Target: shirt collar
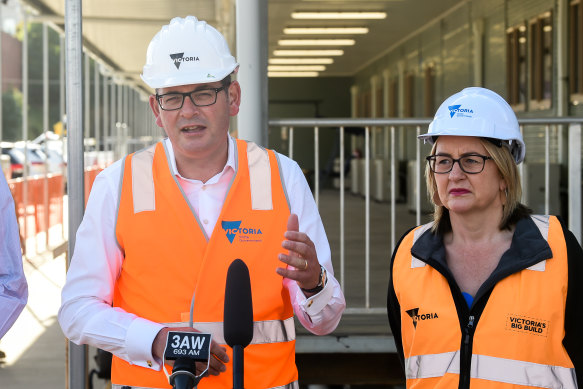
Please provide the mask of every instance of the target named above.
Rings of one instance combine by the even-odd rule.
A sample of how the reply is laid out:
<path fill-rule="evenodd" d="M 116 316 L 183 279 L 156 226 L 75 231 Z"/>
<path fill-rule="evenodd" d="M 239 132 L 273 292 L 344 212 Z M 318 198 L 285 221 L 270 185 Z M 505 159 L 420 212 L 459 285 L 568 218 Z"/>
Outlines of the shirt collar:
<path fill-rule="evenodd" d="M 200 181 L 186 178 L 180 175 L 177 169 L 174 151 L 173 150 L 172 144 L 169 138 L 164 138 L 163 142 L 165 142 L 166 149 L 168 153 L 168 159 L 171 165 L 171 170 L 174 175 L 188 181 Z M 235 171 L 235 165 L 236 167 L 235 159 L 235 155 L 234 151 L 235 143 L 234 139 L 229 135 L 228 138 L 228 156 L 226 164 L 221 173 L 217 174 L 220 176 L 226 172 L 229 168 Z"/>

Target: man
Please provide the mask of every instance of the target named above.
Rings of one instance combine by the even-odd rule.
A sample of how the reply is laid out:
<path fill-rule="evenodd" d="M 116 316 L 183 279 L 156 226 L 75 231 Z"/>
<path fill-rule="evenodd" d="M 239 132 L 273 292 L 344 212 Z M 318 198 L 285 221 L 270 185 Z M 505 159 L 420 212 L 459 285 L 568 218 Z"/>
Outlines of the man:
<path fill-rule="evenodd" d="M 155 92 L 149 99 L 158 126 L 163 128 L 168 138 L 144 151 L 133 154 L 103 171 L 95 181 L 83 221 L 77 233 L 77 242 L 63 292 L 59 320 L 65 335 L 78 344 L 90 344 L 113 353 L 112 387 L 169 388 L 166 376 L 160 371 L 169 328 L 191 331 L 211 332 L 215 341 L 211 347 L 210 376 L 200 381 L 199 388 L 232 388 L 231 350 L 224 346 L 222 327 L 226 273 L 231 261 L 240 257 L 249 267 L 253 302 L 254 338 L 245 351 L 245 384 L 247 388 L 298 388 L 295 349 L 294 311 L 301 324 L 315 334 L 325 334 L 335 330 L 345 306 L 344 297 L 332 269 L 329 247 L 318 212 L 304 177 L 296 163 L 281 155 L 253 144 L 231 138 L 228 134 L 229 120 L 238 113 L 241 95 L 240 85 L 229 77 L 239 69 L 222 35 L 204 22 L 191 17 L 173 19 L 150 42 L 142 78 Z M 187 326 L 192 299 L 194 329 Z"/>
<path fill-rule="evenodd" d="M 23 269 L 22 257 L 19 234 L 19 230 L 16 218 L 14 201 L 6 181 L 4 174 L 0 174 L 0 340 L 12 326 L 26 305 L 28 297 L 28 288 Z M 0 350 L 0 359 L 5 357 L 5 353 Z"/>

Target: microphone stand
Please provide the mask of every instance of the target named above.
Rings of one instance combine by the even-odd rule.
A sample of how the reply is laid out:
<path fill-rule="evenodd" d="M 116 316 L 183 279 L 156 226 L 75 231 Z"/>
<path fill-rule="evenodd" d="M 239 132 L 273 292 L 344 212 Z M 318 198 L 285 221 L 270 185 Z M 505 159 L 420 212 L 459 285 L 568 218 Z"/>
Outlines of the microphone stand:
<path fill-rule="evenodd" d="M 197 377 L 195 373 L 195 368 L 193 362 L 186 358 L 179 358 L 175 361 L 172 373 L 170 377 L 170 382 L 173 389 L 196 389 L 198 384 L 202 377 Z"/>
<path fill-rule="evenodd" d="M 233 353 L 233 389 L 244 389 L 244 347 L 240 345 L 235 345 L 232 347 Z"/>

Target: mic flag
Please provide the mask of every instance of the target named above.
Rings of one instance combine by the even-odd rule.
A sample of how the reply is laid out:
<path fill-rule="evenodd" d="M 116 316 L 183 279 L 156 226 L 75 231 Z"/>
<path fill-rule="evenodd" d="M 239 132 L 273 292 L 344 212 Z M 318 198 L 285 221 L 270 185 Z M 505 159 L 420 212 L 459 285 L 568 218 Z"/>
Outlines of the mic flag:
<path fill-rule="evenodd" d="M 168 333 L 166 347 L 164 351 L 164 360 L 175 360 L 172 373 L 169 377 L 169 382 L 172 387 L 176 389 L 191 389 L 196 386 L 208 370 L 210 355 L 210 347 L 212 338 L 211 334 L 195 332 L 169 331 Z M 201 362 L 206 363 L 206 368 L 201 374 L 196 376 L 195 362 Z"/>
<path fill-rule="evenodd" d="M 195 332 L 185 332 L 169 331 L 168 334 L 167 343 L 164 356 L 166 360 L 175 360 L 178 358 L 183 357 L 191 359 L 195 361 L 205 362 L 209 359 L 210 353 L 211 334 Z"/>
<path fill-rule="evenodd" d="M 240 259 L 235 259 L 229 267 L 226 280 L 224 310 L 224 337 L 226 342 L 230 347 L 239 346 L 245 347 L 251 342 L 253 335 L 253 313 L 251 287 L 248 266 Z"/>

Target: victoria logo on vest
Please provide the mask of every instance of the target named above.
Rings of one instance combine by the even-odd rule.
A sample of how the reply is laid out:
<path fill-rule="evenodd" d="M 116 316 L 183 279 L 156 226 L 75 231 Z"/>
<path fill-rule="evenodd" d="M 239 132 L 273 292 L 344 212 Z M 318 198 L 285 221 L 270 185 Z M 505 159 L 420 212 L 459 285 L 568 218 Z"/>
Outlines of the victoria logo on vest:
<path fill-rule="evenodd" d="M 407 310 L 406 313 L 412 318 L 414 327 L 416 329 L 418 322 L 420 321 L 432 319 L 436 319 L 438 318 L 438 314 L 436 312 L 419 314 L 419 308 L 412 308 L 414 309 Z"/>
<path fill-rule="evenodd" d="M 252 242 L 257 243 L 262 242 L 262 232 L 260 228 L 251 227 L 247 226 L 241 227 L 242 221 L 221 221 L 221 225 L 225 233 L 227 238 L 232 245 L 236 237 L 238 237 L 238 241 L 242 243 Z"/>

